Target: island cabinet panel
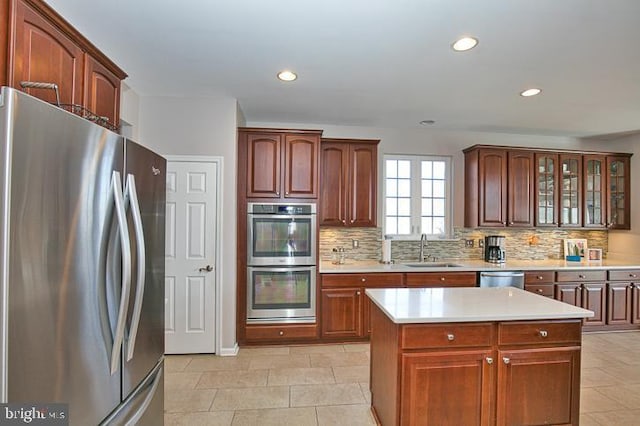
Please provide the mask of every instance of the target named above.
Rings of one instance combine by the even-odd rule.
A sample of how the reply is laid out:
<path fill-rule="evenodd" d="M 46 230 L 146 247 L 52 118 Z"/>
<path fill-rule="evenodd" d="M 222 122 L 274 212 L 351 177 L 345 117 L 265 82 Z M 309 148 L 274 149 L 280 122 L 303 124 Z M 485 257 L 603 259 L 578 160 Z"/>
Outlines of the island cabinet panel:
<path fill-rule="evenodd" d="M 461 425 L 491 425 L 491 419 L 495 369 L 487 360 L 492 359 L 492 350 L 444 352 L 421 354 L 408 353 L 402 355 L 402 407 L 400 425 L 436 425 L 440 424 Z"/>
<path fill-rule="evenodd" d="M 371 312 L 373 327 L 371 342 L 371 378 L 372 408 L 378 424 L 386 426 L 401 425 L 579 425 L 581 319 L 452 323 L 395 323 L 374 303 Z"/>
<path fill-rule="evenodd" d="M 405 284 L 409 287 L 423 287 L 427 288 L 438 287 L 477 287 L 477 276 L 476 272 L 418 272 L 414 273 L 405 273 Z"/>
<path fill-rule="evenodd" d="M 557 348 L 543 348 L 516 350 L 499 350 L 497 362 L 497 396 L 496 425 L 579 425 L 580 361 L 580 347 L 559 347 Z"/>

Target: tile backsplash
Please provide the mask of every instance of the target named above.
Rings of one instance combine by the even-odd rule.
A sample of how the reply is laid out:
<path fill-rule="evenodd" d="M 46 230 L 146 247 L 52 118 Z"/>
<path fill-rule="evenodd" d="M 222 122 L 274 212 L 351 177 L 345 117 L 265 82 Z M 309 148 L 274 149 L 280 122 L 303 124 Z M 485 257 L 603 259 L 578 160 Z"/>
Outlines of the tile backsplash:
<path fill-rule="evenodd" d="M 506 237 L 506 252 L 507 260 L 511 259 L 530 260 L 563 259 L 563 238 L 587 238 L 589 248 L 600 248 L 605 256 L 608 249 L 608 230 L 530 229 L 477 229 L 455 228 L 453 240 L 439 241 L 429 240 L 425 249 L 425 255 L 432 255 L 440 259 L 474 260 L 483 258 L 483 249 L 479 248 L 478 241 L 488 235 L 502 235 Z M 347 259 L 356 260 L 381 260 L 382 228 L 357 228 L 323 227 L 320 230 L 320 257 L 324 260 L 331 260 L 333 247 L 344 247 Z M 419 241 L 393 241 L 391 245 L 391 253 L 393 261 L 417 261 L 419 256 Z M 474 241 L 474 247 L 466 247 L 465 242 L 468 238 Z M 352 240 L 358 240 L 358 248 L 352 248 Z"/>

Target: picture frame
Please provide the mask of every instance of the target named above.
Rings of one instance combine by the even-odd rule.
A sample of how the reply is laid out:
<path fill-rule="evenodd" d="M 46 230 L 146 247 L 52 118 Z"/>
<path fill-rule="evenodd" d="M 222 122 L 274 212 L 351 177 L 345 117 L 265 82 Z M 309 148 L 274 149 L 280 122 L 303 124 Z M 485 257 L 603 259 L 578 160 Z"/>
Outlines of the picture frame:
<path fill-rule="evenodd" d="M 595 249 L 588 249 L 588 257 L 587 257 L 589 262 L 601 262 L 602 260 L 602 249 L 597 249 L 593 248 Z"/>
<path fill-rule="evenodd" d="M 586 239 L 564 239 L 564 253 L 566 260 L 573 261 L 581 261 L 588 257 L 588 247 Z"/>

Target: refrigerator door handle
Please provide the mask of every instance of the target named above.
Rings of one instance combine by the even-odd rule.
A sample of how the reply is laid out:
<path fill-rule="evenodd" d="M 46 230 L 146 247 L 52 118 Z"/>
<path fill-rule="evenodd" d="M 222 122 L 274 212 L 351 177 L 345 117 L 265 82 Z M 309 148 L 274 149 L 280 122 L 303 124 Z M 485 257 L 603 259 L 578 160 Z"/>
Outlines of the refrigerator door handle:
<path fill-rule="evenodd" d="M 142 417 L 151 403 L 154 397 L 163 375 L 162 373 L 163 367 L 161 367 L 157 372 L 153 382 L 150 389 L 140 407 L 132 417 L 126 422 L 125 426 L 135 426 Z"/>
<path fill-rule="evenodd" d="M 125 324 L 127 315 L 131 282 L 131 252 L 125 208 L 124 198 L 122 190 L 122 184 L 119 172 L 114 171 L 112 175 L 111 188 L 113 195 L 115 207 L 115 213 L 117 218 L 120 238 L 122 247 L 122 285 L 119 308 L 111 356 L 111 366 L 110 370 L 112 375 L 117 371 L 119 366 L 121 349 L 123 341 Z"/>
<path fill-rule="evenodd" d="M 144 295 L 146 266 L 146 253 L 145 242 L 140 209 L 134 175 L 128 173 L 125 189 L 125 205 L 130 202 L 135 233 L 137 252 L 137 276 L 136 293 L 131 322 L 127 344 L 127 356 L 126 361 L 130 361 L 133 357 L 135 347 L 135 343 L 141 315 L 142 311 L 142 304 Z"/>

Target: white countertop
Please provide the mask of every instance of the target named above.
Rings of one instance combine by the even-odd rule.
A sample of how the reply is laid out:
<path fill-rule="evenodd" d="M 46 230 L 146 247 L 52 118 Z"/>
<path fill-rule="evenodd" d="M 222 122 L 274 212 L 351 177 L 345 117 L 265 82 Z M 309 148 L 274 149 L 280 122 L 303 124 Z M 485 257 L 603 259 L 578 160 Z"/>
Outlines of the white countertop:
<path fill-rule="evenodd" d="M 509 260 L 503 264 L 494 264 L 479 260 L 455 260 L 441 259 L 434 264 L 449 263 L 460 265 L 455 267 L 439 267 L 429 266 L 430 262 L 425 262 L 421 264 L 414 262 L 387 264 L 382 264 L 376 261 L 348 261 L 344 264 L 337 265 L 325 260 L 320 261 L 319 273 L 365 273 L 388 272 L 402 273 L 415 272 L 446 272 L 483 271 L 510 270 L 518 270 L 522 271 L 533 270 L 577 270 L 592 269 L 596 270 L 615 269 L 640 269 L 640 262 L 607 259 L 597 262 L 570 262 L 563 260 Z M 407 264 L 416 264 L 425 266 L 407 266 Z"/>
<path fill-rule="evenodd" d="M 513 287 L 496 288 L 419 288 L 367 289 L 365 294 L 395 323 L 431 323 L 530 320 L 559 319 L 572 319 L 585 318 L 594 316 L 593 312 Z"/>

